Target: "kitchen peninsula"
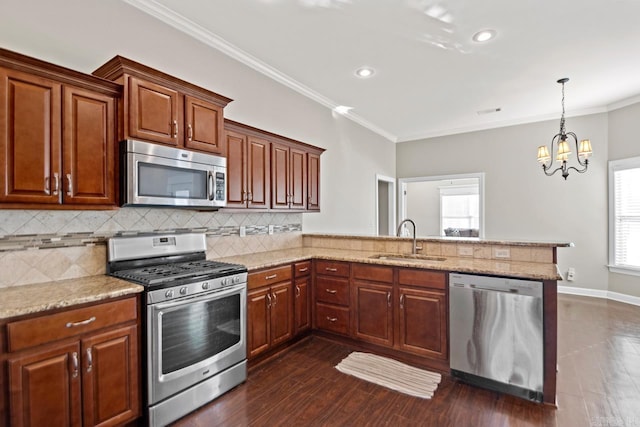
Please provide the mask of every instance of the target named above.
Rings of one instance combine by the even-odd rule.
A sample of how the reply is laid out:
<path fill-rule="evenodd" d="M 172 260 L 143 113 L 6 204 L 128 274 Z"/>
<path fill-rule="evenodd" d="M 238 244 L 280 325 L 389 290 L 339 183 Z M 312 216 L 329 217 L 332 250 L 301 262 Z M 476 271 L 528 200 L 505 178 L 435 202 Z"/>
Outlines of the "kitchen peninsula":
<path fill-rule="evenodd" d="M 249 269 L 248 292 L 248 356 L 255 362 L 270 357 L 310 329 L 324 336 L 402 359 L 408 362 L 447 372 L 449 368 L 449 313 L 448 272 L 469 273 L 498 277 L 536 280 L 542 284 L 544 353 L 544 388 L 541 401 L 555 406 L 557 347 L 557 281 L 562 279 L 556 264 L 558 247 L 571 247 L 572 243 L 532 242 L 455 238 L 418 238 L 418 247 L 422 249 L 422 254 L 411 255 L 411 239 L 387 237 L 360 237 L 336 235 L 303 235 L 303 247 L 223 258 L 222 261 L 245 264 Z"/>

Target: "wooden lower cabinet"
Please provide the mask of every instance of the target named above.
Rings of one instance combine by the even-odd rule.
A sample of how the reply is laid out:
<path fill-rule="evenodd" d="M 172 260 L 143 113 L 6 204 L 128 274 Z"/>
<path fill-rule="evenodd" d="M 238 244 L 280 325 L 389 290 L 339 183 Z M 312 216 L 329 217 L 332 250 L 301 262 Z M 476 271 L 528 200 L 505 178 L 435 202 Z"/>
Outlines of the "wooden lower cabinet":
<path fill-rule="evenodd" d="M 419 355 L 440 359 L 448 359 L 447 333 L 446 296 L 444 291 L 419 289 L 406 287 L 399 287 L 399 334 L 397 346 L 400 350 Z"/>
<path fill-rule="evenodd" d="M 391 347 L 393 344 L 393 312 L 392 299 L 393 289 L 392 285 L 384 285 L 355 281 L 353 285 L 353 291 L 355 296 L 354 321 L 354 335 L 357 339 L 375 344 Z"/>
<path fill-rule="evenodd" d="M 29 348 L 8 355 L 7 364 L 9 391 L 10 426 L 119 426 L 135 420 L 140 414 L 140 395 L 138 337 L 137 323 L 111 328 L 104 328 L 98 331 L 78 335 L 75 339 L 70 337 L 62 341 L 47 343 Z M 57 322 L 60 313 L 28 320 L 44 326 L 51 321 Z M 85 309 L 69 310 L 69 313 L 82 313 Z M 102 315 L 97 305 L 96 317 Z M 131 301 L 136 306 L 136 298 Z"/>
<path fill-rule="evenodd" d="M 248 358 L 252 358 L 276 346 L 289 340 L 293 337 L 294 321 L 294 313 L 293 284 L 291 278 L 291 265 L 278 267 L 249 274 L 248 282 L 249 290 L 247 294 L 247 350 Z M 266 286 L 259 286 L 267 283 L 273 283 Z"/>
<path fill-rule="evenodd" d="M 294 333 L 297 334 L 310 330 L 312 326 L 311 293 L 311 276 L 300 278 L 295 280 L 295 302 L 294 300 L 295 316 Z"/>

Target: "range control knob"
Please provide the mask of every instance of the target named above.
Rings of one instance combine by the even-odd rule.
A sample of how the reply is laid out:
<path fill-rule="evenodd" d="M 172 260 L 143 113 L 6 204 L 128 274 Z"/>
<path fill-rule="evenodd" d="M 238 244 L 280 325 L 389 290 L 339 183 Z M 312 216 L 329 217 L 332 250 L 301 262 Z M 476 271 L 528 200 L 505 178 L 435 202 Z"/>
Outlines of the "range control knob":
<path fill-rule="evenodd" d="M 203 282 L 202 285 L 202 289 L 205 290 L 209 289 L 210 286 L 208 282 Z"/>
<path fill-rule="evenodd" d="M 188 290 L 187 287 L 181 287 L 179 292 L 180 292 L 181 295 L 186 295 Z"/>
<path fill-rule="evenodd" d="M 167 290 L 165 294 L 165 297 L 169 298 L 173 298 L 174 294 L 174 292 L 171 288 L 170 290 Z"/>
<path fill-rule="evenodd" d="M 229 279 L 227 278 L 223 278 L 221 281 L 221 285 L 223 286 L 227 286 L 229 283 Z"/>
<path fill-rule="evenodd" d="M 240 282 L 240 276 L 237 276 L 232 278 L 232 283 L 235 284 L 241 283 Z"/>

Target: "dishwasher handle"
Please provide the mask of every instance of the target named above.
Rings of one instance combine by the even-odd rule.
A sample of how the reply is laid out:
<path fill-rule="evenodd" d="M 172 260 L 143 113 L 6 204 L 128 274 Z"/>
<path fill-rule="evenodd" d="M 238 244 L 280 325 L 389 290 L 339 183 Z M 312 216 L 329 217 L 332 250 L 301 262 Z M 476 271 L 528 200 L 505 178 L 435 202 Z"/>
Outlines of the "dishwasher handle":
<path fill-rule="evenodd" d="M 518 289 L 512 288 L 507 288 L 499 289 L 501 288 L 488 287 L 471 284 L 470 283 L 469 287 L 476 290 L 480 290 L 496 292 L 508 293 L 513 294 L 517 294 L 520 292 Z"/>

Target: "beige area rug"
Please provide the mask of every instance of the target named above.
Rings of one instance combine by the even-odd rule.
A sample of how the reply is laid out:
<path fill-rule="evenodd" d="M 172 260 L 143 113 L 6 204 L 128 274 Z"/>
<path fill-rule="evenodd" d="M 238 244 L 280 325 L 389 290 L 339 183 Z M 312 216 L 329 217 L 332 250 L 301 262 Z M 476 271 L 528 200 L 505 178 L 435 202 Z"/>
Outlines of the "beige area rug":
<path fill-rule="evenodd" d="M 389 358 L 361 352 L 352 352 L 336 366 L 339 371 L 408 395 L 428 399 L 432 397 L 441 380 L 440 374 L 413 367 Z"/>

